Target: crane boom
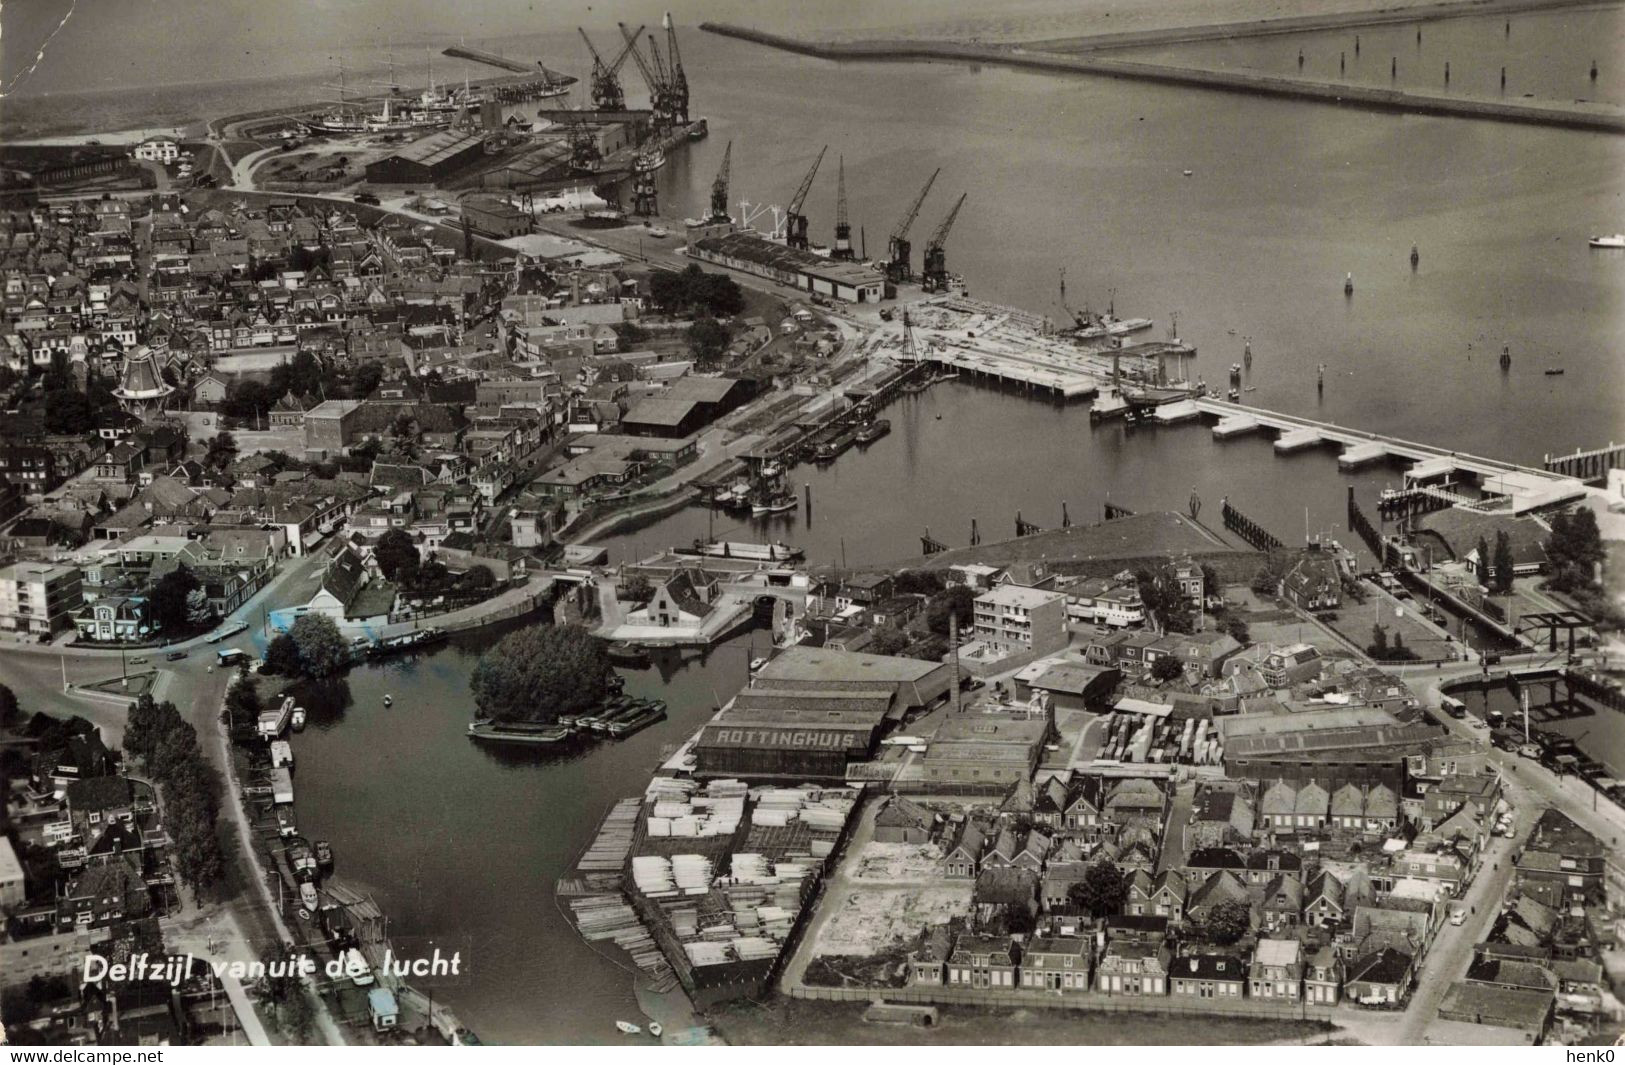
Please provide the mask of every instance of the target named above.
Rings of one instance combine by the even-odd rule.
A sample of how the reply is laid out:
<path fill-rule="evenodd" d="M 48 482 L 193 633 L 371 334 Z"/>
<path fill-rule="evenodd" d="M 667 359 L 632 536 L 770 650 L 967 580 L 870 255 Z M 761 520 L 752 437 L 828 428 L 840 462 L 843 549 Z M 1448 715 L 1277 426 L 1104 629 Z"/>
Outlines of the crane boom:
<path fill-rule="evenodd" d="M 968 194 L 962 194 L 949 213 L 934 232 L 927 245 L 928 253 L 942 248 L 962 206 Z"/>
<path fill-rule="evenodd" d="M 728 209 L 728 192 L 731 163 L 731 139 L 726 146 L 723 160 L 711 191 L 711 221 L 730 221 Z"/>
<path fill-rule="evenodd" d="M 904 216 L 893 230 L 888 242 L 886 269 L 888 279 L 895 283 L 911 280 L 913 275 L 910 261 L 911 245 L 907 236 L 926 197 L 940 172 L 940 166 L 930 177 Z"/>
<path fill-rule="evenodd" d="M 675 120 L 685 124 L 689 121 L 689 87 L 682 64 L 674 22 L 669 11 L 664 14 L 663 21 L 667 36 L 667 57 L 669 65 L 672 112 Z"/>
<path fill-rule="evenodd" d="M 897 240 L 905 239 L 926 197 L 940 172 L 940 166 L 927 181 L 906 213 L 894 229 L 892 235 L 892 239 Z"/>
<path fill-rule="evenodd" d="M 822 160 L 827 152 L 827 144 L 820 151 L 794 194 L 786 214 L 786 242 L 788 246 L 805 250 L 808 246 L 808 219 L 801 211 Z"/>
<path fill-rule="evenodd" d="M 839 260 L 852 260 L 854 256 L 851 242 L 844 171 L 844 155 L 838 158 L 838 166 L 835 237 L 831 252 L 832 258 Z"/>
<path fill-rule="evenodd" d="M 652 102 L 658 100 L 664 90 L 663 80 L 652 70 L 641 53 L 635 46 L 636 39 L 624 22 L 618 22 L 618 28 L 631 47 L 630 52 L 649 90 Z"/>

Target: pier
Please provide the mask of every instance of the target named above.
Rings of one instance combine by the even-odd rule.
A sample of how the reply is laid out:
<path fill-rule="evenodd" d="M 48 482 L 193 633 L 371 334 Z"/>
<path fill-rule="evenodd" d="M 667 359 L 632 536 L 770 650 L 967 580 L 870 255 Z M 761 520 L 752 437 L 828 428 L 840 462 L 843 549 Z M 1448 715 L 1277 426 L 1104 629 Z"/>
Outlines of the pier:
<path fill-rule="evenodd" d="M 1546 455 L 1543 462 L 1544 468 L 1549 472 L 1590 482 L 1606 480 L 1610 469 L 1625 468 L 1625 445 L 1617 445 L 1611 442 L 1607 447 L 1583 451 L 1578 449 L 1571 455 L 1556 456 Z"/>
<path fill-rule="evenodd" d="M 1397 458 L 1414 464 L 1405 474 L 1408 488 L 1421 482 L 1466 473 L 1477 477 L 1489 495 L 1505 497 L 1514 514 L 1551 506 L 1585 494 L 1584 482 L 1561 473 L 1448 450 L 1388 436 L 1348 429 L 1331 423 L 1244 406 L 1212 397 L 1201 397 L 1190 401 L 1203 413 L 1215 417 L 1214 437 L 1227 440 L 1254 431 L 1273 430 L 1279 433 L 1273 448 L 1283 455 L 1330 444 L 1342 447 L 1338 465 L 1346 470 Z"/>
<path fill-rule="evenodd" d="M 1246 71 L 1205 69 L 1109 57 L 1076 41 L 1050 42 L 1034 45 L 1002 45 L 922 40 L 809 41 L 734 25 L 702 22 L 701 30 L 787 51 L 832 60 L 901 61 L 952 61 L 1159 82 L 1222 91 L 1281 97 L 1370 110 L 1436 115 L 1570 128 L 1617 134 L 1625 133 L 1625 110 L 1594 102 L 1518 100 L 1475 98 Z M 1266 22 L 1228 27 L 1222 35 L 1232 38 L 1293 31 L 1269 29 Z M 1159 44 L 1159 37 L 1149 34 L 1132 44 Z M 1191 31 L 1163 31 L 1172 41 Z M 1556 3 L 1529 4 L 1530 8 L 1556 7 Z"/>

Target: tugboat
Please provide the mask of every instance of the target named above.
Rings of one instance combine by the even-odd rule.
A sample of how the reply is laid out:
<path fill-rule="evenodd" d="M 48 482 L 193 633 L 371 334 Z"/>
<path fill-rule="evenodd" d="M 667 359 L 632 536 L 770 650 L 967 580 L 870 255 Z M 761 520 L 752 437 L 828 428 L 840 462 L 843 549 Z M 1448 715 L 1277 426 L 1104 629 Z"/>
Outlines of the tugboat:
<path fill-rule="evenodd" d="M 874 419 L 863 424 L 857 431 L 855 435 L 856 442 L 861 445 L 866 445 L 875 441 L 888 434 L 891 428 L 889 420 L 885 419 Z"/>
<path fill-rule="evenodd" d="M 783 513 L 795 510 L 798 505 L 797 497 L 792 493 L 785 492 L 768 497 L 751 505 L 751 512 L 756 515 Z"/>
<path fill-rule="evenodd" d="M 1565 373 L 1564 367 L 1549 367 L 1544 371 L 1544 375 L 1549 376 L 1559 376 Z"/>
<path fill-rule="evenodd" d="M 1615 234 L 1611 235 L 1594 235 L 1589 238 L 1588 245 L 1593 248 L 1618 249 L 1625 248 L 1625 234 Z"/>

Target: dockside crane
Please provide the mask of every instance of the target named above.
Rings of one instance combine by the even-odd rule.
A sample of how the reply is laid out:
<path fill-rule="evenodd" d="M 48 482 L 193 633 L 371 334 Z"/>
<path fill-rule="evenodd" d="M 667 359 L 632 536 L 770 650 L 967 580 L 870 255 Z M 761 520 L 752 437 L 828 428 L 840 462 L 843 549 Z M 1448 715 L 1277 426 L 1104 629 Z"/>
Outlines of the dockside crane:
<path fill-rule="evenodd" d="M 948 214 L 933 233 L 924 250 L 922 269 L 922 281 L 924 289 L 929 292 L 944 291 L 949 288 L 949 276 L 946 265 L 945 242 L 968 194 L 962 194 Z"/>
<path fill-rule="evenodd" d="M 849 261 L 855 258 L 851 240 L 844 173 L 844 155 L 838 159 L 838 170 L 835 233 L 831 254 L 832 259 Z"/>
<path fill-rule="evenodd" d="M 911 263 L 911 245 L 907 238 L 908 234 L 926 197 L 940 172 L 939 167 L 931 176 L 889 237 L 885 271 L 888 279 L 894 283 L 906 282 L 913 278 Z"/>
<path fill-rule="evenodd" d="M 658 53 L 654 46 L 653 34 L 649 39 L 652 56 L 652 63 L 646 60 L 638 45 L 639 39 L 625 23 L 617 23 L 618 27 L 639 70 L 649 91 L 651 109 L 657 129 L 669 122 L 669 84 Z"/>
<path fill-rule="evenodd" d="M 685 125 L 689 123 L 689 87 L 682 64 L 674 22 L 668 10 L 663 17 L 663 23 L 667 36 L 667 57 L 669 61 L 669 82 L 671 101 L 671 110 L 674 120 Z"/>
<path fill-rule="evenodd" d="M 712 186 L 710 201 L 710 215 L 708 221 L 715 222 L 726 222 L 731 220 L 728 208 L 728 197 L 731 162 L 731 139 L 726 146 L 723 160 Z"/>
<path fill-rule="evenodd" d="M 827 144 L 820 151 L 800 184 L 789 205 L 786 217 L 786 244 L 790 247 L 804 250 L 808 248 L 808 221 L 802 210 L 821 162 L 827 151 Z"/>
<path fill-rule="evenodd" d="M 578 31 L 588 48 L 593 60 L 593 67 L 590 77 L 590 93 L 595 107 L 600 110 L 621 111 L 626 109 L 624 91 L 619 80 L 619 71 L 632 51 L 634 44 L 628 43 L 612 62 L 606 63 L 584 30 L 578 26 Z M 634 43 L 638 34 L 642 34 L 644 27 L 640 26 L 638 32 L 631 37 Z"/>

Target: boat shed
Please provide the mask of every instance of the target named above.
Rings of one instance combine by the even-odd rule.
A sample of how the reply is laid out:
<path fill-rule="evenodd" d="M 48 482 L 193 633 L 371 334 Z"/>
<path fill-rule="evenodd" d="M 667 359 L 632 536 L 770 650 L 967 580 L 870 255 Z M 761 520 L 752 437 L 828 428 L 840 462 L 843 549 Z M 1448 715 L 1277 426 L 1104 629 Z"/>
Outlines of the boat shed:
<path fill-rule="evenodd" d="M 395 152 L 366 165 L 367 181 L 382 184 L 430 184 L 484 157 L 484 141 L 482 135 L 461 133 L 454 130 L 442 130 L 414 141 Z"/>
<path fill-rule="evenodd" d="M 689 437 L 705 426 L 740 406 L 754 394 L 755 386 L 748 380 L 723 377 L 701 377 L 690 375 L 675 380 L 664 389 L 638 402 L 621 418 L 622 433 L 633 436 L 679 438 Z"/>

